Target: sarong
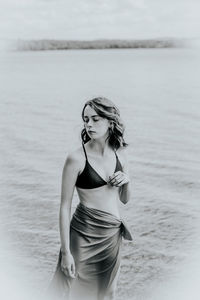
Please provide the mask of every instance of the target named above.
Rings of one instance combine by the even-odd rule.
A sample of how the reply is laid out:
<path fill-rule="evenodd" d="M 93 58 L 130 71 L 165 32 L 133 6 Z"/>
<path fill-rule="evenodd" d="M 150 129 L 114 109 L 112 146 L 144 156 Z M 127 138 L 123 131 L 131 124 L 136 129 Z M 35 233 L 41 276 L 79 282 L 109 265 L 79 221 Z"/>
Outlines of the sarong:
<path fill-rule="evenodd" d="M 111 286 L 120 267 L 121 253 L 121 245 L 122 237 L 127 240 L 132 240 L 131 234 L 124 222 L 116 216 L 110 213 L 100 210 L 88 207 L 80 203 L 79 203 L 73 215 L 70 225 L 70 250 L 75 262 L 76 278 L 74 279 L 66 276 L 61 269 L 61 264 L 62 254 L 60 250 L 57 266 L 50 287 L 52 299 L 58 300 L 77 299 L 103 299 L 105 295 Z"/>

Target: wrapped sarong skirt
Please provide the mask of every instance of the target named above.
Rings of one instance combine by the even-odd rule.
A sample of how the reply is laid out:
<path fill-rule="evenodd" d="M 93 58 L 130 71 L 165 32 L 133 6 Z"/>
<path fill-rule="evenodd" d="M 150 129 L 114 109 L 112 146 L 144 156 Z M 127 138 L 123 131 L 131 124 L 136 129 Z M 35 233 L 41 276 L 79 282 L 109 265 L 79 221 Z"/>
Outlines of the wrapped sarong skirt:
<path fill-rule="evenodd" d="M 53 299 L 69 299 L 69 292 L 74 286 L 77 294 L 80 291 L 83 300 L 84 296 L 89 299 L 89 294 L 93 295 L 91 299 L 102 299 L 109 289 L 110 288 L 120 266 L 121 250 L 121 245 L 122 237 L 128 240 L 132 240 L 132 237 L 124 222 L 116 216 L 110 213 L 96 209 L 87 207 L 81 203 L 79 203 L 73 215 L 70 225 L 70 249 L 75 261 L 76 276 L 75 280 L 66 276 L 61 269 L 61 264 L 62 254 L 60 250 L 57 266 L 50 286 L 52 293 Z"/>

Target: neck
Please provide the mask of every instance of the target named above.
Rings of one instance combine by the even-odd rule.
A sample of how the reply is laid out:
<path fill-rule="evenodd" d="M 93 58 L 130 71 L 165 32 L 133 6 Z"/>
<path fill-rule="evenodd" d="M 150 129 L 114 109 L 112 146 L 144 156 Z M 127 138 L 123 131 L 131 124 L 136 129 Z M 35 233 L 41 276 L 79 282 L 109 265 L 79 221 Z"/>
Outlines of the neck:
<path fill-rule="evenodd" d="M 101 138 L 93 140 L 90 141 L 91 148 L 96 152 L 101 154 L 103 157 L 109 149 L 110 148 L 108 142 L 108 138 L 107 141 L 104 137 L 102 138 Z"/>

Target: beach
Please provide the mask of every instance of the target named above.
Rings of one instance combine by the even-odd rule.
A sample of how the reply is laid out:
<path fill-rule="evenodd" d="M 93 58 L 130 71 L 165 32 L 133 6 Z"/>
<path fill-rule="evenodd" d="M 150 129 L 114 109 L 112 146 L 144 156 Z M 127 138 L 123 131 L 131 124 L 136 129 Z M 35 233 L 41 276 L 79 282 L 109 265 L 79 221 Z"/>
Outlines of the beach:
<path fill-rule="evenodd" d="M 200 175 L 199 139 L 200 119 L 199 83 L 200 63 L 198 49 L 167 49 L 122 49 L 21 52 L 8 52 L 0 56 L 1 66 L 0 75 L 3 83 L 1 87 L 1 123 L 0 128 L 2 143 L 1 147 L 2 171 L 0 176 L 2 200 L 0 204 L 2 231 L 21 271 L 24 284 L 38 296 L 48 286 L 56 266 L 60 244 L 59 237 L 58 219 L 60 199 L 62 170 L 67 154 L 81 144 L 80 133 L 82 128 L 81 111 L 86 100 L 96 96 L 105 96 L 114 101 L 120 109 L 122 119 L 126 125 L 125 138 L 128 143 L 130 177 L 132 184 L 132 196 L 128 205 L 121 205 L 121 212 L 133 235 L 133 242 L 123 241 L 121 270 L 117 291 L 117 300 L 126 298 L 135 300 L 182 299 L 194 289 L 195 280 L 188 282 L 187 275 L 192 274 L 197 276 L 200 259 L 199 250 L 199 218 L 200 208 L 199 197 Z M 12 254 L 2 250 L 1 258 L 6 262 Z M 73 210 L 79 201 L 75 190 L 73 202 Z"/>

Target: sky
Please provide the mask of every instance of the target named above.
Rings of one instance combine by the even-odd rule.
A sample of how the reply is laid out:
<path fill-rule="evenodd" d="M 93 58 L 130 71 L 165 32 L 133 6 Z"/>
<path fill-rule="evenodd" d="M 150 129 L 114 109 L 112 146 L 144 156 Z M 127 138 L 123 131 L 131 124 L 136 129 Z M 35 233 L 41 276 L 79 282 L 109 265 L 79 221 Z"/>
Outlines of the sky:
<path fill-rule="evenodd" d="M 138 39 L 164 37 L 174 37 L 187 38 L 200 37 L 200 20 L 199 16 L 200 8 L 200 0 L 0 0 L 0 39 L 10 39 L 14 38 L 25 39 L 78 39 L 82 40 L 101 39 L 105 38 L 108 39 Z"/>

